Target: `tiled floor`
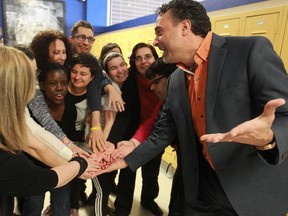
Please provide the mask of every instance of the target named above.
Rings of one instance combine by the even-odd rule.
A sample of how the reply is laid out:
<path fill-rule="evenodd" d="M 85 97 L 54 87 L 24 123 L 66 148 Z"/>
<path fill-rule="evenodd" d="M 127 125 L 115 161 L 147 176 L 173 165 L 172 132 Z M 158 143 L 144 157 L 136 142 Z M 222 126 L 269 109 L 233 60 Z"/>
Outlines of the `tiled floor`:
<path fill-rule="evenodd" d="M 167 164 L 164 162 L 162 162 L 159 177 L 159 185 L 160 189 L 159 194 L 156 200 L 159 206 L 163 211 L 164 212 L 164 216 L 167 216 L 168 212 L 168 207 L 170 198 L 171 184 L 172 186 L 173 171 L 169 165 L 169 168 L 167 172 Z M 136 183 L 134 195 L 134 200 L 132 210 L 130 215 L 133 216 L 153 216 L 153 214 L 141 207 L 140 202 L 140 198 L 142 183 L 141 173 L 141 169 L 138 169 L 136 179 Z M 93 215 L 92 212 L 92 207 L 86 207 L 80 209 L 79 214 L 81 216 L 89 216 Z M 88 195 L 91 193 L 92 187 L 91 181 L 87 181 L 86 185 L 87 183 L 86 194 Z M 44 206 L 45 204 L 44 210 L 49 204 L 50 198 L 50 194 L 46 192 L 45 202 Z M 111 196 L 110 195 L 109 206 L 113 207 L 113 203 L 115 199 L 115 197 Z"/>

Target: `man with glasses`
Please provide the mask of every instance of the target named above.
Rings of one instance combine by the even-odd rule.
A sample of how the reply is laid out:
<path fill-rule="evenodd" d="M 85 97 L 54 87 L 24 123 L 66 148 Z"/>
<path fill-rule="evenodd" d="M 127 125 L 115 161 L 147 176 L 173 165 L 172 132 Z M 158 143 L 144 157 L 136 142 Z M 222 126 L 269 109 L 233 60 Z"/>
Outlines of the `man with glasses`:
<path fill-rule="evenodd" d="M 90 52 L 90 51 L 95 40 L 94 37 L 94 30 L 92 26 L 89 22 L 82 20 L 81 20 L 76 23 L 73 26 L 70 33 L 71 33 L 71 36 L 69 36 L 69 42 L 70 42 L 72 46 L 72 50 L 74 54 L 77 53 L 83 52 L 86 53 Z"/>

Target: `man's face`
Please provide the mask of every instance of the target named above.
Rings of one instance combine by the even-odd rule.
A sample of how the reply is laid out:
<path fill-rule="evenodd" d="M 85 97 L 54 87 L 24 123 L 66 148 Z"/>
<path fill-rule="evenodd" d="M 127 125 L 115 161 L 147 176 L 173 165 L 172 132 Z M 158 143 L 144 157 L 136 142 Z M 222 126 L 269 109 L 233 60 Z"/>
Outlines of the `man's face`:
<path fill-rule="evenodd" d="M 94 35 L 93 31 L 89 28 L 82 27 L 78 27 L 78 30 L 76 34 L 69 37 L 69 41 L 71 44 L 73 48 L 76 53 L 89 53 L 92 47 L 94 40 L 93 35 L 94 37 Z"/>
<path fill-rule="evenodd" d="M 151 80 L 151 90 L 157 95 L 159 99 L 164 101 L 166 99 L 167 91 L 167 78 L 165 76 L 156 74 Z"/>
<path fill-rule="evenodd" d="M 175 23 L 172 18 L 169 11 L 164 14 L 159 15 L 156 22 L 155 33 L 156 36 L 153 44 L 163 51 L 163 58 L 165 63 L 173 63 L 182 62 L 180 61 L 181 57 L 181 53 L 180 55 L 181 49 L 186 44 L 182 44 L 182 37 L 181 22 L 179 23 Z"/>

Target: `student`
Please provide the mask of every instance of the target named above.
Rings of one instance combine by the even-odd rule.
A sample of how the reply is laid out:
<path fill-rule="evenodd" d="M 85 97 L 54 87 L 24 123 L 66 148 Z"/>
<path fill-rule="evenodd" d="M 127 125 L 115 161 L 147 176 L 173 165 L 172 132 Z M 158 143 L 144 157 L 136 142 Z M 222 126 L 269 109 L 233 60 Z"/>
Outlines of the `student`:
<path fill-rule="evenodd" d="M 155 93 L 150 89 L 151 85 L 151 80 L 148 80 L 145 76 L 145 72 L 156 59 L 158 59 L 158 55 L 155 49 L 152 45 L 141 42 L 135 45 L 132 50 L 132 53 L 130 57 L 130 72 L 132 76 L 134 76 L 137 82 L 138 88 L 139 98 L 140 96 L 141 112 L 140 123 L 142 123 L 149 117 L 152 112 L 154 108 L 159 102 L 159 100 Z M 158 177 L 160 168 L 161 160 L 163 152 L 159 154 L 148 163 L 141 167 L 142 182 L 141 197 L 141 206 L 150 211 L 154 214 L 158 216 L 163 215 L 163 212 L 155 201 L 158 195 L 159 191 Z"/>
<path fill-rule="evenodd" d="M 182 70 L 176 70 L 170 77 L 166 102 L 151 135 L 129 155 L 125 157 L 125 161 L 117 160 L 117 168 L 129 166 L 133 170 L 142 165 L 164 149 L 178 133 L 181 160 L 184 194 L 184 215 L 238 215 L 242 216 L 257 215 L 269 216 L 286 214 L 288 199 L 287 195 L 288 187 L 287 181 L 288 177 L 287 169 L 288 141 L 287 131 L 288 123 L 288 106 L 285 102 L 288 94 L 288 77 L 282 61 L 273 49 L 270 41 L 264 37 L 223 37 L 212 33 L 210 20 L 204 7 L 198 1 L 171 1 L 158 9 L 158 16 L 155 28 L 156 36 L 154 44 L 164 51 L 163 56 L 165 63 L 181 63 Z"/>
<path fill-rule="evenodd" d="M 35 85 L 36 75 L 31 63 L 24 53 L 10 47 L 0 47 L 0 65 L 1 91 L 5 97 L 0 97 L 1 102 L 0 135 L 0 152 L 1 156 L 0 177 L 0 196 L 20 196 L 41 193 L 56 187 L 60 187 L 66 184 L 74 178 L 82 175 L 85 170 L 96 170 L 96 166 L 91 162 L 88 163 L 84 158 L 76 157 L 69 163 L 59 157 L 49 148 L 34 138 L 26 125 L 25 118 L 25 108 L 28 102 L 32 97 L 35 91 Z M 37 166 L 31 162 L 24 156 L 23 152 L 27 152 L 30 154 L 43 161 L 48 165 L 61 165 L 51 169 L 45 169 Z M 10 215 L 11 209 L 0 208 L 1 215 Z M 91 173 L 87 176 L 91 177 Z"/>
<path fill-rule="evenodd" d="M 125 111 L 116 114 L 116 118 L 109 134 L 107 140 L 113 143 L 116 143 L 124 139 L 130 139 L 139 126 L 139 119 L 140 113 L 139 100 L 136 81 L 133 76 L 128 76 L 128 70 L 127 65 L 120 53 L 116 52 L 111 52 L 106 54 L 103 60 L 103 66 L 108 76 L 118 85 L 121 90 L 123 98 L 125 102 Z M 131 211 L 133 200 L 136 173 L 132 172 L 128 168 L 120 171 L 118 180 L 116 200 L 114 204 L 115 208 L 115 215 L 120 216 L 128 216 Z M 111 173 L 107 173 L 97 177 L 98 182 L 94 181 L 96 190 L 95 211 L 95 215 L 107 215 L 108 199 L 113 187 L 115 172 Z"/>
<path fill-rule="evenodd" d="M 122 111 L 124 110 L 124 103 L 119 93 L 111 84 L 109 80 L 104 78 L 102 74 L 100 65 L 99 66 L 99 71 L 93 79 L 89 86 L 88 95 L 88 100 L 89 108 L 91 112 L 91 122 L 90 120 L 92 130 L 90 130 L 89 139 L 89 145 L 91 149 L 96 150 L 104 151 L 107 147 L 100 123 L 100 117 L 101 103 L 99 99 L 101 96 L 101 90 L 98 86 L 105 86 L 104 88 L 105 92 L 109 94 L 109 105 L 113 106 L 115 110 Z M 78 53 L 89 53 L 95 40 L 94 37 L 94 29 L 92 25 L 88 22 L 84 20 L 80 20 L 73 25 L 70 32 L 69 41 L 72 47 L 73 54 Z M 96 131 L 95 128 L 99 128 Z"/>
<path fill-rule="evenodd" d="M 167 84 L 169 76 L 174 72 L 177 68 L 175 64 L 166 64 L 163 62 L 163 58 L 158 58 L 150 66 L 146 71 L 145 75 L 147 79 L 151 80 L 151 90 L 156 94 L 160 101 L 155 107 L 149 118 L 146 119 L 140 126 L 136 132 L 130 140 L 131 141 L 122 141 L 117 144 L 117 150 L 113 152 L 113 158 L 119 157 L 123 158 L 131 152 L 142 142 L 148 137 L 151 132 L 157 116 L 166 98 L 167 92 Z M 174 176 L 173 181 L 171 192 L 171 197 L 169 207 L 169 215 L 182 215 L 183 207 L 183 192 L 181 179 L 182 179 L 180 172 L 182 164 L 178 163 Z M 176 150 L 177 154 L 177 161 L 180 161 L 180 156 L 177 150 L 178 145 L 178 141 L 176 138 L 170 145 Z"/>
<path fill-rule="evenodd" d="M 70 139 L 79 146 L 84 149 L 91 152 L 85 142 L 85 130 L 87 115 L 89 114 L 88 109 L 88 100 L 87 96 L 88 90 L 88 86 L 91 81 L 98 71 L 98 66 L 99 64 L 97 60 L 92 54 L 86 53 L 78 53 L 72 56 L 71 64 L 70 79 L 68 85 L 68 90 L 67 94 L 65 98 L 65 107 L 64 112 L 62 118 L 62 127 L 65 132 Z M 79 200 L 81 192 L 81 188 L 84 182 L 77 179 L 72 182 L 71 189 L 70 201 L 71 207 L 70 215 L 78 215 L 79 205 Z M 110 150 L 111 145 L 107 143 L 108 147 L 108 150 L 112 151 L 115 149 Z"/>

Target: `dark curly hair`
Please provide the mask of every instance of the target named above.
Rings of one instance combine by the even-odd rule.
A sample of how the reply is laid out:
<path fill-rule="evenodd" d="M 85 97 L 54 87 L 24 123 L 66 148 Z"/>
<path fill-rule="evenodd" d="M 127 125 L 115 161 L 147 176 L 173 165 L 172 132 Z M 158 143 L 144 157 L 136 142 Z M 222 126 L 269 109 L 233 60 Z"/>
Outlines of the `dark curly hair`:
<path fill-rule="evenodd" d="M 63 41 L 66 48 L 67 60 L 66 58 L 65 65 L 68 69 L 70 64 L 72 54 L 71 53 L 71 48 L 67 38 L 62 32 L 54 30 L 44 30 L 46 31 L 41 31 L 36 34 L 33 39 L 30 45 L 30 47 L 33 51 L 35 53 L 35 57 L 38 69 L 41 71 L 45 68 L 45 65 L 49 63 L 49 46 L 56 41 L 56 39 Z"/>
<path fill-rule="evenodd" d="M 156 59 L 154 63 L 151 64 L 149 68 L 145 71 L 145 77 L 150 80 L 157 75 L 166 77 L 167 79 L 177 68 L 176 64 L 168 64 L 164 63 L 162 56 L 161 58 Z"/>
<path fill-rule="evenodd" d="M 177 0 L 173 0 L 168 3 L 163 4 L 162 6 L 157 9 L 157 14 L 160 15 L 170 11 L 172 17 L 175 23 L 177 23 L 187 19 L 191 21 L 192 28 L 192 32 L 196 35 L 201 35 L 199 36 L 205 37 L 210 30 L 211 32 L 211 23 L 208 15 L 207 14 L 206 9 L 199 2 L 191 0 L 183 0 L 175 1 Z"/>
<path fill-rule="evenodd" d="M 155 60 L 158 59 L 158 55 L 155 48 L 151 45 L 147 43 L 142 42 L 137 44 L 133 47 L 132 52 L 132 53 L 130 57 L 129 64 L 130 64 L 129 73 L 130 74 L 136 77 L 139 73 L 136 67 L 135 61 L 136 55 L 136 51 L 137 53 L 138 49 L 145 47 L 149 48 L 151 50 L 153 57 L 154 55 Z"/>
<path fill-rule="evenodd" d="M 72 56 L 71 63 L 71 68 L 73 68 L 76 64 L 80 64 L 84 66 L 85 67 L 89 68 L 90 70 L 91 75 L 93 76 L 98 72 L 100 71 L 101 72 L 102 70 L 98 61 L 96 57 L 89 53 L 77 53 Z"/>

